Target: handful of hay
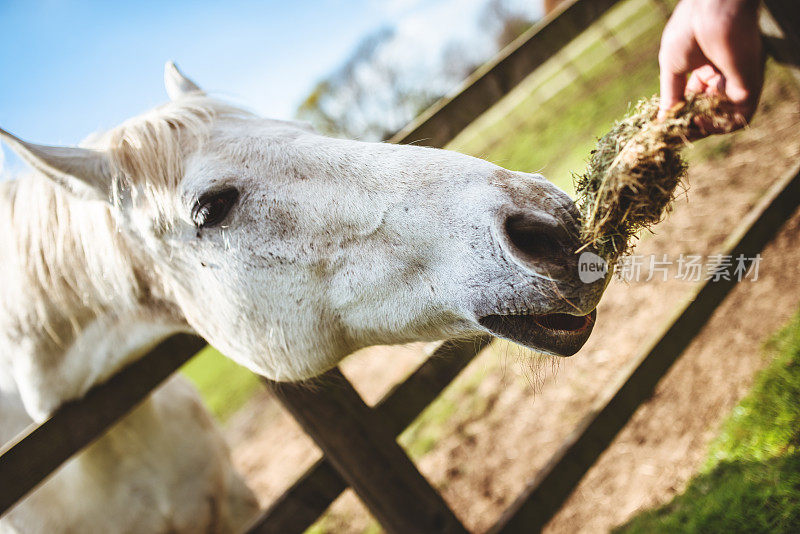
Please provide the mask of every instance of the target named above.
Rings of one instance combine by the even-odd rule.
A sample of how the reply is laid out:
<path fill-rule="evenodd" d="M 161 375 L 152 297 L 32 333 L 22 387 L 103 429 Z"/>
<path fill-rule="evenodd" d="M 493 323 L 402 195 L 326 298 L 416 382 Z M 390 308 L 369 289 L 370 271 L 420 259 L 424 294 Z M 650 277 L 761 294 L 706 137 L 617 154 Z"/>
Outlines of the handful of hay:
<path fill-rule="evenodd" d="M 698 133 L 697 119 L 717 130 L 729 131 L 742 122 L 728 102 L 716 98 L 697 96 L 671 111 L 666 119 L 657 121 L 658 98 L 640 101 L 631 114 L 617 124 L 599 140 L 584 174 L 575 176 L 578 208 L 581 214 L 583 248 L 591 248 L 612 265 L 625 253 L 632 248 L 631 240 L 637 232 L 658 223 L 669 210 L 677 189 L 686 174 L 687 166 L 681 155 L 681 150 L 688 145 L 693 133 Z"/>

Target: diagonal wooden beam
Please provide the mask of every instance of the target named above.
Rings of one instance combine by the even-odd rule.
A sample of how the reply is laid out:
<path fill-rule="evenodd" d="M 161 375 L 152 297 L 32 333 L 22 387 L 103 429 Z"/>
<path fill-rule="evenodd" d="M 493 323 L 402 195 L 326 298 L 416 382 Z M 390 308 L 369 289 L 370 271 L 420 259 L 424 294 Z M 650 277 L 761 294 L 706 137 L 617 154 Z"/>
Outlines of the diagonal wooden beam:
<path fill-rule="evenodd" d="M 368 407 L 336 367 L 322 376 L 322 381 L 309 384 L 267 382 L 268 386 L 304 429 L 322 447 L 326 457 L 347 483 L 353 488 L 372 514 L 388 532 L 395 534 L 427 534 L 433 532 L 445 534 L 467 534 L 466 530 L 435 488 L 431 486 L 397 442 L 391 428 L 377 412 Z"/>
<path fill-rule="evenodd" d="M 455 340 L 444 342 L 408 378 L 391 389 L 374 408 L 378 418 L 384 422 L 394 436 L 398 436 L 447 386 L 493 338 L 489 335 L 470 340 Z M 267 509 L 250 529 L 251 534 L 287 534 L 304 532 L 349 485 L 326 458 L 322 458 L 311 467 Z"/>

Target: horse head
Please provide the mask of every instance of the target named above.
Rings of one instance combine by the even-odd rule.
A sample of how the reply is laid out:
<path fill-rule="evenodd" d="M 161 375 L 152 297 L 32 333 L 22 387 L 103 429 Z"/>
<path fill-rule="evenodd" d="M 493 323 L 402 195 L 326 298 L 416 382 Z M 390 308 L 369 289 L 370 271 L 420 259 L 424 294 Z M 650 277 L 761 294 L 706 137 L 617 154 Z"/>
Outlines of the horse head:
<path fill-rule="evenodd" d="M 578 214 L 569 196 L 539 175 L 509 171 L 483 160 L 445 150 L 338 139 L 320 135 L 304 124 L 263 119 L 209 97 L 169 63 L 165 80 L 172 101 L 95 139 L 89 147 L 51 147 L 28 143 L 0 130 L 0 135 L 36 169 L 87 202 L 106 202 L 122 232 L 137 244 L 137 262 L 146 266 L 147 279 L 187 325 L 234 360 L 274 380 L 296 380 L 320 374 L 351 352 L 364 346 L 492 333 L 545 353 L 573 355 L 588 339 L 605 279 L 582 283 L 578 270 Z"/>

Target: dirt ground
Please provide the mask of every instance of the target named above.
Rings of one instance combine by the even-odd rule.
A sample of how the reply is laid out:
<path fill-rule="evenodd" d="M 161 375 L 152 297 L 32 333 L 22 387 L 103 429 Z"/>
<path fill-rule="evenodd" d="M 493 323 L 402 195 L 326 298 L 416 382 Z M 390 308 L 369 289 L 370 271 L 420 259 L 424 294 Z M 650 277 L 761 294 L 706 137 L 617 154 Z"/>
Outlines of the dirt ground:
<path fill-rule="evenodd" d="M 490 527 L 559 446 L 597 398 L 615 380 L 692 288 L 691 282 L 655 277 L 649 281 L 611 283 L 598 309 L 598 320 L 592 338 L 576 356 L 549 364 L 541 357 L 499 341 L 481 353 L 442 397 L 454 408 L 437 434 L 442 437 L 416 461 L 420 469 L 439 490 L 469 529 L 480 533 Z M 681 491 L 704 458 L 706 448 L 727 413 L 749 389 L 755 373 L 765 365 L 759 348 L 767 337 L 785 323 L 800 305 L 800 212 L 795 215 L 763 253 L 757 280 L 740 283 L 660 384 L 652 399 L 643 404 L 545 530 L 549 532 L 604 532 L 630 518 L 637 510 L 663 504 Z M 800 160 L 800 108 L 788 82 L 769 82 L 761 108 L 750 128 L 727 139 L 697 146 L 690 171 L 688 199 L 679 201 L 672 215 L 636 248 L 641 255 L 713 254 L 773 181 Z M 266 506 L 319 456 L 319 450 L 266 392 L 235 415 L 226 428 L 236 464 Z M 425 346 L 411 346 L 364 350 L 345 361 L 342 368 L 368 402 L 373 402 L 424 359 Z M 323 525 L 330 532 L 362 532 L 372 521 L 351 491 L 334 503 Z"/>

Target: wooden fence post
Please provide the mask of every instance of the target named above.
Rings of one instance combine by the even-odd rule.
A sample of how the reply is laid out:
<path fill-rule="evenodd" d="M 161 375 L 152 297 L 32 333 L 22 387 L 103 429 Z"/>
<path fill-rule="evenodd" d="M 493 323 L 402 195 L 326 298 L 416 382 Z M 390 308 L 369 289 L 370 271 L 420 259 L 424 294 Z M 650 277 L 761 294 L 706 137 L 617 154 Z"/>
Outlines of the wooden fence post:
<path fill-rule="evenodd" d="M 394 385 L 373 408 L 377 415 L 390 429 L 394 436 L 401 434 L 419 415 L 448 386 L 482 349 L 491 343 L 493 336 L 483 335 L 472 339 L 457 339 L 444 342 L 404 381 Z M 328 507 L 348 486 L 324 455 L 261 514 L 248 530 L 249 534 L 299 534 L 305 532 Z"/>
<path fill-rule="evenodd" d="M 421 474 L 396 441 L 390 425 L 371 410 L 337 368 L 322 376 L 319 382 L 294 384 L 267 382 L 270 388 L 306 431 L 320 446 L 328 459 L 349 485 L 353 488 L 370 511 L 387 531 L 395 534 L 462 533 L 467 532 L 440 495 Z"/>

